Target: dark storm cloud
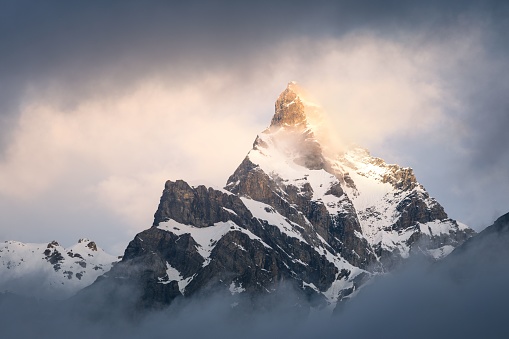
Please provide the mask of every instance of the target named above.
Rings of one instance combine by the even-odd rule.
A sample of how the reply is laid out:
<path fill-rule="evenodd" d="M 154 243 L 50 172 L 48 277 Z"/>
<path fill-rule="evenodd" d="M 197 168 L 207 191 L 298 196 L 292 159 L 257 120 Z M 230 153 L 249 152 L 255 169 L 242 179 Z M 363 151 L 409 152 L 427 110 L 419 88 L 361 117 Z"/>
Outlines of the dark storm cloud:
<path fill-rule="evenodd" d="M 475 2 L 461 1 L 444 4 L 429 2 L 388 1 L 384 2 L 333 1 L 305 2 L 259 2 L 248 4 L 231 1 L 191 2 L 186 3 L 155 1 L 149 3 L 136 1 L 88 2 L 71 1 L 61 2 L 4 1 L 0 19 L 2 48 L 0 63 L 2 113 L 15 111 L 27 85 L 58 86 L 62 89 L 73 88 L 69 95 L 75 92 L 97 90 L 97 85 L 108 83 L 124 87 L 141 77 L 151 76 L 155 73 L 170 71 L 172 75 L 181 72 L 191 76 L 217 66 L 240 68 L 247 66 L 254 59 L 260 58 L 266 48 L 281 40 L 303 35 L 316 37 L 337 36 L 356 29 L 371 29 L 383 34 L 391 34 L 403 31 L 425 29 L 432 33 L 447 25 L 453 24 L 457 16 L 463 13 L 472 13 L 472 9 L 480 6 Z M 482 13 L 493 14 L 488 5 L 480 7 L 489 7 Z"/>
<path fill-rule="evenodd" d="M 509 154 L 506 147 L 501 146 L 509 143 L 509 135 L 506 131 L 509 126 L 509 99 L 505 93 L 509 91 L 509 86 L 506 80 L 509 73 L 509 61 L 507 57 L 509 50 L 509 41 L 506 34 L 509 28 L 509 3 L 502 1 L 476 3 L 466 12 L 457 14 L 459 22 L 468 22 L 469 18 L 476 21 L 470 21 L 469 25 L 477 25 L 481 28 L 480 55 L 474 58 L 466 58 L 454 68 L 444 71 L 446 77 L 449 81 L 448 85 L 452 87 L 455 95 L 462 103 L 461 108 L 462 112 L 456 112 L 460 118 L 464 120 L 470 128 L 471 135 L 466 139 L 465 145 L 472 153 L 472 165 L 484 170 L 486 165 L 507 164 L 509 159 Z"/>

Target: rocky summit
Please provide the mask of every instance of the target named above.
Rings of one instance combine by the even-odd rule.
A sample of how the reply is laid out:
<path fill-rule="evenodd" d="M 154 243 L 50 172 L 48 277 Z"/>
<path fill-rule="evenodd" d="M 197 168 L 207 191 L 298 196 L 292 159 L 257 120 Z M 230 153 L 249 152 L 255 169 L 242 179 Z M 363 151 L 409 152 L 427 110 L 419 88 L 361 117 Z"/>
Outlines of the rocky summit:
<path fill-rule="evenodd" d="M 151 228 L 137 234 L 127 247 L 122 260 L 94 284 L 131 285 L 141 288 L 136 302 L 143 307 L 155 307 L 169 305 L 174 299 L 225 290 L 228 294 L 251 296 L 273 294 L 283 285 L 290 285 L 309 306 L 334 308 L 342 299 L 351 298 L 372 276 L 389 271 L 418 251 L 435 260 L 440 260 L 475 233 L 470 228 L 448 217 L 442 206 L 418 183 L 412 169 L 385 163 L 382 159 L 371 156 L 367 150 L 357 147 L 336 151 L 324 139 L 323 126 L 316 117 L 321 114 L 319 106 L 309 102 L 293 81 L 276 100 L 275 111 L 270 126 L 256 137 L 253 147 L 222 189 L 190 185 L 183 180 L 167 181 Z"/>

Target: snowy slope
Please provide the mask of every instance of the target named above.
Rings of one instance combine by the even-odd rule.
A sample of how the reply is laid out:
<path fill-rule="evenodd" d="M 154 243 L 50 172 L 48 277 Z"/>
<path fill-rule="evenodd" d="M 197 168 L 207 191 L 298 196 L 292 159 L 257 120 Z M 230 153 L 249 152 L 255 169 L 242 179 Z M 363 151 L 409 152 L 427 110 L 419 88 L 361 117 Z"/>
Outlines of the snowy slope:
<path fill-rule="evenodd" d="M 410 250 L 408 240 L 414 233 L 430 237 L 446 236 L 469 229 L 467 226 L 447 218 L 446 214 L 429 218 L 430 220 L 424 223 L 414 222 L 415 228 L 397 229 L 394 226 L 402 216 L 402 212 L 398 210 L 398 206 L 408 197 L 416 196 L 423 204 L 424 208 L 428 211 L 441 207 L 435 199 L 431 198 L 422 185 L 417 182 L 410 168 L 403 168 L 397 165 L 387 164 L 380 158 L 372 157 L 366 149 L 355 147 L 333 159 L 329 159 L 335 172 L 340 177 L 348 176 L 351 184 L 345 183 L 345 190 L 352 201 L 358 214 L 364 236 L 371 245 L 380 245 L 384 250 L 392 251 L 397 248 L 401 256 L 408 257 Z M 436 259 L 442 258 L 449 253 L 453 247 L 449 243 L 439 247 L 429 244 L 423 244 L 423 250 Z"/>
<path fill-rule="evenodd" d="M 285 186 L 296 186 L 302 194 L 310 194 L 311 201 L 322 202 L 332 216 L 353 207 L 362 230 L 357 234 L 367 240 L 373 250 L 380 257 L 389 253 L 396 253 L 403 258 L 407 258 L 411 250 L 413 239 L 419 238 L 420 251 L 427 253 L 436 259 L 442 258 L 474 232 L 468 227 L 449 218 L 435 199 L 431 198 L 422 185 L 418 183 L 411 169 L 392 164 L 386 164 L 382 159 L 371 156 L 367 150 L 354 146 L 341 151 L 334 151 L 334 147 L 330 147 L 330 140 L 334 140 L 333 136 L 329 135 L 321 109 L 315 104 L 306 100 L 296 84 L 292 81 L 277 101 L 283 101 L 283 113 L 279 113 L 277 124 L 273 123 L 257 137 L 253 149 L 248 153 L 247 159 L 275 181 Z M 339 197 L 330 193 L 331 188 L 339 186 L 345 194 Z M 234 192 L 241 181 L 229 182 L 226 188 Z M 460 240 L 448 239 L 449 235 L 454 236 L 460 234 Z M 292 118 L 285 121 L 284 113 Z M 282 191 L 280 195 L 283 200 L 286 196 Z M 419 213 L 418 208 L 426 210 Z M 284 92 L 291 92 L 291 96 Z"/>
<path fill-rule="evenodd" d="M 113 264 L 120 259 L 111 255 L 98 248 L 95 243 L 87 239 L 80 239 L 78 243 L 66 249 L 54 241 L 47 244 L 25 243 L 14 241 L 7 241 L 0 244 L 0 291 L 8 291 L 24 295 L 52 299 L 62 299 L 72 295 L 84 287 L 93 283 L 98 276 L 110 270 Z"/>

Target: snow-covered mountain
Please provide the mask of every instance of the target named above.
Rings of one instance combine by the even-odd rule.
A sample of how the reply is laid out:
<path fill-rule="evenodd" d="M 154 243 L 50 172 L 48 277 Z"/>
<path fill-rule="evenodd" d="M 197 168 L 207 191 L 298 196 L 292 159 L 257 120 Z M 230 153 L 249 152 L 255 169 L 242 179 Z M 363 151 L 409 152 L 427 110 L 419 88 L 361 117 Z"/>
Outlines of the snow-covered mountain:
<path fill-rule="evenodd" d="M 105 252 L 92 241 L 85 239 L 80 239 L 78 243 L 68 248 L 61 247 L 55 240 L 47 244 L 23 243 L 15 241 L 7 241 L 0 244 L 0 292 L 7 291 L 23 295 L 51 299 L 64 299 L 74 294 L 78 291 L 94 282 L 97 277 L 110 270 L 113 264 L 119 261 L 120 259 Z"/>
<path fill-rule="evenodd" d="M 381 159 L 373 157 L 366 150 L 356 147 L 341 149 L 335 147 L 318 106 L 307 101 L 293 81 L 276 100 L 274 116 L 269 127 L 256 137 L 252 150 L 228 180 L 224 189 L 191 186 L 182 180 L 167 181 L 155 217 L 153 227 L 138 234 L 129 244 L 121 261 L 89 290 L 108 284 L 124 286 L 128 283 L 141 288 L 139 305 L 150 307 L 169 304 L 177 297 L 190 296 L 208 291 L 227 290 L 233 295 L 254 295 L 275 293 L 282 283 L 292 285 L 310 304 L 334 307 L 338 301 L 352 296 L 371 276 L 388 271 L 415 251 L 426 254 L 433 260 L 442 258 L 475 233 L 470 228 L 449 218 L 442 207 L 417 181 L 411 169 L 387 164 Z"/>
<path fill-rule="evenodd" d="M 419 249 L 438 259 L 446 255 L 472 232 L 468 227 L 448 218 L 442 206 L 425 191 L 424 187 L 417 182 L 412 169 L 386 164 L 382 159 L 373 157 L 363 148 L 351 146 L 345 151 L 337 152 L 319 138 L 327 139 L 328 135 L 322 133 L 323 124 L 318 107 L 302 98 L 298 86 L 292 81 L 276 102 L 276 111 L 270 127 L 258 136 L 253 147 L 242 164 L 228 181 L 226 189 L 237 194 L 270 203 L 273 198 L 281 198 L 287 203 L 299 205 L 298 200 L 287 192 L 295 190 L 299 196 L 308 196 L 306 200 L 323 205 L 331 217 L 347 213 L 356 217 L 353 235 L 368 242 L 370 250 L 376 255 L 376 261 L 388 266 L 388 260 L 394 260 L 394 253 L 406 259 L 415 240 L 420 239 Z M 251 186 L 262 178 L 276 184 L 268 191 L 253 190 Z M 285 213 L 287 218 L 292 218 L 290 213 Z"/>

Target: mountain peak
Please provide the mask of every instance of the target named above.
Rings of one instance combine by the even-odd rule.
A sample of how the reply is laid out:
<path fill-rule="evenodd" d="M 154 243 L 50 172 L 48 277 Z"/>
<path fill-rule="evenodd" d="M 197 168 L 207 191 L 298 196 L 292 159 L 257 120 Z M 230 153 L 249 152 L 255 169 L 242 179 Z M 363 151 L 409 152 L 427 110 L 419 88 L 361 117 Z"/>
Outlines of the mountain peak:
<path fill-rule="evenodd" d="M 391 270 L 415 253 L 424 253 L 434 259 L 441 259 L 472 235 L 473 231 L 449 218 L 444 210 L 416 180 L 411 169 L 387 164 L 381 159 L 370 156 L 368 151 L 360 148 L 333 155 L 333 137 L 327 138 L 326 117 L 320 121 L 321 107 L 309 101 L 294 81 L 290 82 L 277 100 L 271 126 L 258 135 L 251 150 L 228 180 L 224 191 L 201 186 L 194 187 L 183 181 L 167 181 L 151 228 L 136 235 L 126 249 L 122 261 L 115 265 L 104 279 L 99 279 L 89 291 L 97 290 L 101 285 L 111 292 L 111 286 L 138 286 L 142 288 L 135 307 L 158 307 L 170 304 L 177 298 L 199 295 L 215 289 L 246 296 L 231 306 L 243 310 L 259 304 L 253 297 L 275 292 L 281 281 L 292 283 L 299 299 L 311 301 L 318 307 L 336 307 L 355 295 L 368 279 L 381 273 Z M 326 152 L 322 145 L 330 148 L 331 152 Z M 97 301 L 106 298 L 94 296 Z M 119 294 L 113 298 L 124 298 Z"/>
<path fill-rule="evenodd" d="M 271 122 L 271 127 L 276 126 L 285 126 L 283 125 L 295 126 L 306 123 L 305 105 L 301 97 L 302 95 L 300 88 L 294 80 L 288 83 L 286 88 L 279 96 L 275 104 L 275 113 Z"/>

